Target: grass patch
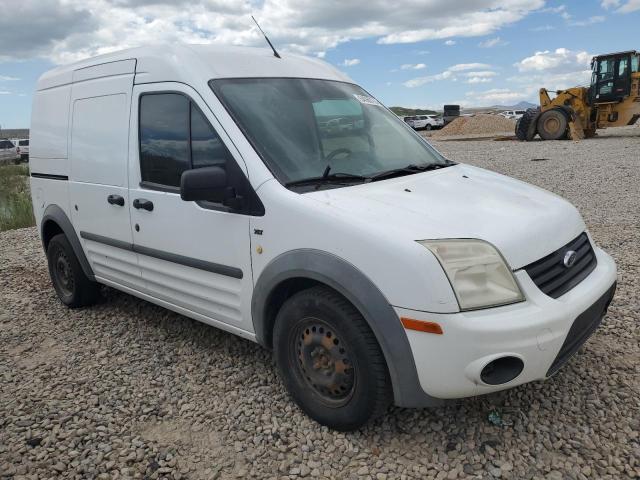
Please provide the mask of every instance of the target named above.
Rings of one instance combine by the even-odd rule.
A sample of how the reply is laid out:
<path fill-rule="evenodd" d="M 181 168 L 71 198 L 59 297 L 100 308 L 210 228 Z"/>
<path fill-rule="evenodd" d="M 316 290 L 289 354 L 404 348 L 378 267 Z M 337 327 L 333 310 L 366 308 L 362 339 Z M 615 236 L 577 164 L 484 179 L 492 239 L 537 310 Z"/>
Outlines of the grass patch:
<path fill-rule="evenodd" d="M 26 227 L 35 225 L 35 221 L 32 208 L 28 179 L 29 175 L 28 165 L 8 165 L 6 166 L 0 166 L 0 231 Z"/>

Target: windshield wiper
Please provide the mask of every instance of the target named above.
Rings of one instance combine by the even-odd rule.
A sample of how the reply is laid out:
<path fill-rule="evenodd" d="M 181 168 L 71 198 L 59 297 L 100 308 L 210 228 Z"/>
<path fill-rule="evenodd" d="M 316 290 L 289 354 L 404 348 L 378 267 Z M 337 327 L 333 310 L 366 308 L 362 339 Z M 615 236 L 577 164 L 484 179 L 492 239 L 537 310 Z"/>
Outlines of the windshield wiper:
<path fill-rule="evenodd" d="M 360 182 L 364 182 L 369 180 L 369 177 L 355 174 L 337 172 L 332 174 L 327 173 L 317 177 L 311 177 L 292 181 L 285 184 L 285 187 L 311 185 L 318 185 L 326 183 L 332 183 L 349 181 Z"/>
<path fill-rule="evenodd" d="M 369 177 L 370 181 L 375 181 L 382 180 L 399 176 L 423 172 L 447 167 L 456 164 L 453 162 L 443 164 L 426 164 L 422 165 L 410 164 L 404 167 L 392 169 L 380 172 Z"/>

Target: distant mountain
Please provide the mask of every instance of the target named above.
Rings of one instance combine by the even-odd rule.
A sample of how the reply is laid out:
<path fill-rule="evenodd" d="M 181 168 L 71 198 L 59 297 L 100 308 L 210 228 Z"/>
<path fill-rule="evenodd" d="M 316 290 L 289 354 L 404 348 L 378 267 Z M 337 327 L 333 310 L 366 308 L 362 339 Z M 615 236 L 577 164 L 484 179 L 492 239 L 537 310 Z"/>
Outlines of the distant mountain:
<path fill-rule="evenodd" d="M 514 105 L 508 106 L 500 105 L 496 105 L 490 108 L 492 108 L 498 110 L 526 110 L 530 108 L 535 108 L 538 106 L 537 105 L 526 101 L 522 101 Z"/>
<path fill-rule="evenodd" d="M 432 110 L 424 109 L 416 109 L 394 106 L 389 109 L 394 112 L 396 115 L 401 116 L 426 115 L 430 115 L 438 113 Z"/>

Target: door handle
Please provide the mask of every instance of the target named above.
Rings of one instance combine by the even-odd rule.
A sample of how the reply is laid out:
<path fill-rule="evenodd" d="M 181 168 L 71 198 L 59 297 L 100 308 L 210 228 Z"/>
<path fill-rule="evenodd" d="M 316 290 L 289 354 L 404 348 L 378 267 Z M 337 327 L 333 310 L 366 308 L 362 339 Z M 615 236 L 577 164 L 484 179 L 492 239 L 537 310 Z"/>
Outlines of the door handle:
<path fill-rule="evenodd" d="M 108 195 L 107 200 L 109 204 L 113 205 L 124 206 L 125 202 L 124 198 L 122 196 L 118 195 L 110 194 L 112 195 Z"/>
<path fill-rule="evenodd" d="M 146 199 L 134 199 L 133 202 L 133 207 L 137 209 L 143 209 L 149 211 L 153 211 L 154 207 L 153 203 L 150 201 Z"/>

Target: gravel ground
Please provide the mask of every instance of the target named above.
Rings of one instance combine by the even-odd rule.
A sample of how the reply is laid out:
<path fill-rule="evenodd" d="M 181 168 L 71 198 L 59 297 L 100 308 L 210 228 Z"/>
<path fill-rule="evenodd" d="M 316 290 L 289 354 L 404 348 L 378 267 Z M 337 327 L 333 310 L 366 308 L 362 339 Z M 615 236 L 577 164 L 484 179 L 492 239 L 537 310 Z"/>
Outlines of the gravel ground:
<path fill-rule="evenodd" d="M 563 195 L 579 207 L 596 241 L 616 258 L 620 272 L 618 292 L 601 329 L 553 379 L 522 386 L 501 394 L 463 400 L 457 404 L 431 410 L 390 409 L 385 416 L 358 433 L 334 433 L 312 422 L 289 400 L 276 376 L 270 353 L 256 345 L 113 290 L 106 290 L 104 303 L 82 311 L 69 311 L 55 298 L 34 228 L 0 233 L 0 478 L 287 478 L 310 477 L 341 478 L 409 478 L 616 479 L 640 477 L 640 384 L 639 371 L 640 185 L 640 129 L 627 129 L 621 138 L 602 137 L 580 142 L 549 142 L 439 141 L 435 145 L 451 158 L 512 175 Z"/>

